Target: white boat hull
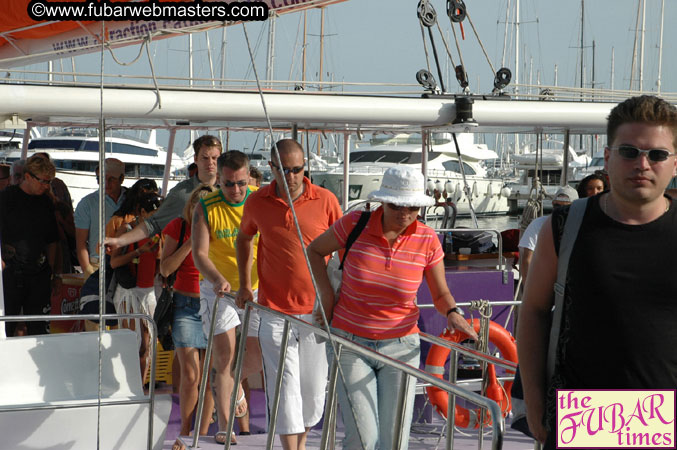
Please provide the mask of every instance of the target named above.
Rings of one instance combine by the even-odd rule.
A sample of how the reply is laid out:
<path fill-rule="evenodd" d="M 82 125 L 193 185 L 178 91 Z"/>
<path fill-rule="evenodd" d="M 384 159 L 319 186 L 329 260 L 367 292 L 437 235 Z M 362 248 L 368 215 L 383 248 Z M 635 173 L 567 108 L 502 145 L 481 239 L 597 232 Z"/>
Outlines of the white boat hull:
<path fill-rule="evenodd" d="M 470 199 L 476 215 L 498 215 L 507 214 L 509 210 L 508 199 L 504 194 L 503 187 L 503 179 L 492 179 L 468 177 L 468 184 L 470 191 Z M 464 184 L 461 175 L 452 172 L 432 170 L 428 172 L 428 177 L 435 185 L 443 187 L 447 195 L 457 207 L 458 216 L 470 215 L 470 210 L 468 198 L 464 192 Z M 375 190 L 379 189 L 385 168 L 371 167 L 367 173 L 355 172 L 349 174 L 349 192 L 348 201 L 363 199 L 366 200 L 369 193 Z M 330 190 L 338 197 L 341 203 L 343 200 L 343 194 L 344 178 L 342 173 L 332 172 L 312 174 L 313 182 Z"/>
<path fill-rule="evenodd" d="M 98 186 L 95 174 L 90 172 L 73 171 L 67 170 L 57 169 L 56 173 L 56 177 L 61 179 L 67 186 L 71 195 L 74 209 L 83 197 L 97 190 Z M 123 186 L 130 187 L 141 178 L 147 178 L 155 180 L 159 188 L 162 189 L 162 177 L 151 177 L 126 177 Z M 168 190 L 170 190 L 182 180 L 174 178 L 170 178 L 168 184 Z"/>

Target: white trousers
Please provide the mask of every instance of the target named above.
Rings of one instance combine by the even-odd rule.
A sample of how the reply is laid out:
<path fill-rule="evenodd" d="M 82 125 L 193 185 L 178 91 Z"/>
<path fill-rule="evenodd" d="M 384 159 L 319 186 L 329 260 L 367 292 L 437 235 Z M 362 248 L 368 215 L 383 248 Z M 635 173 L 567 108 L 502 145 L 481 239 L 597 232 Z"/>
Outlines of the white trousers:
<path fill-rule="evenodd" d="M 285 366 L 281 381 L 280 400 L 275 433 L 284 435 L 302 433 L 319 422 L 323 414 L 327 381 L 328 367 L 324 343 L 317 343 L 314 335 L 307 330 L 292 324 L 286 353 Z M 267 421 L 270 421 L 270 409 L 273 403 L 284 323 L 283 319 L 260 311 L 259 341 L 262 351 L 267 403 Z M 312 314 L 295 316 L 308 322 L 312 322 Z"/>

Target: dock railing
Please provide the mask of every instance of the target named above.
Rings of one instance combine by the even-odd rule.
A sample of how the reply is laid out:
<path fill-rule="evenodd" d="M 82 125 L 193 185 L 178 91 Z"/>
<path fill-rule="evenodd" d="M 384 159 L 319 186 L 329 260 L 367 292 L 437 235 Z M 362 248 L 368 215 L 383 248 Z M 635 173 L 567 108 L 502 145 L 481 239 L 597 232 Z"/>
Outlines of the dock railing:
<path fill-rule="evenodd" d="M 157 327 L 151 316 L 144 314 L 79 314 L 75 315 L 24 315 L 0 316 L 0 322 L 56 321 L 88 320 L 93 321 L 115 319 L 138 319 L 143 320 L 147 323 L 150 336 L 150 352 L 151 358 L 149 392 L 147 398 L 120 400 L 106 400 L 102 399 L 79 401 L 62 401 L 57 405 L 46 404 L 42 405 L 30 405 L 18 407 L 0 407 L 0 412 L 7 412 L 20 410 L 25 411 L 35 410 L 81 408 L 85 407 L 118 405 L 149 404 L 147 450 L 151 450 L 153 446 L 153 423 L 155 404 L 155 383 L 157 350 L 156 346 L 157 338 Z M 1 338 L 0 339 L 12 339 L 11 337 Z"/>
<path fill-rule="evenodd" d="M 245 308 L 242 326 L 242 331 L 236 358 L 234 386 L 238 386 L 240 382 L 246 339 L 251 311 L 255 309 L 262 313 L 281 318 L 285 321 L 282 338 L 275 391 L 272 404 L 269 409 L 268 438 L 266 448 L 272 450 L 275 437 L 275 429 L 279 402 L 280 388 L 290 329 L 292 324 L 310 330 L 317 336 L 326 340 L 328 345 L 335 345 L 335 351 L 337 355 L 329 369 L 328 388 L 320 450 L 332 449 L 334 444 L 332 438 L 336 422 L 336 391 L 339 374 L 338 358 L 340 358 L 341 350 L 345 348 L 402 371 L 403 376 L 407 375 L 446 391 L 452 399 L 459 397 L 475 404 L 488 411 L 493 419 L 490 426 L 492 431 L 491 446 L 492 450 L 498 450 L 502 448 L 505 430 L 505 422 L 499 405 L 493 400 L 436 377 L 427 372 L 369 349 L 336 335 L 329 335 L 325 330 L 295 317 L 284 314 L 256 303 L 248 302 Z M 445 346 L 456 352 L 467 353 L 478 359 L 510 368 L 515 368 L 510 363 L 490 355 L 482 354 L 435 337 L 422 334 L 423 338 L 432 341 L 436 344 Z M 404 405 L 407 386 L 404 382 L 403 387 L 398 394 L 398 406 L 400 424 L 404 419 Z M 453 432 L 453 408 L 452 413 L 447 415 L 447 436 L 446 449 L 452 450 L 453 440 L 449 437 Z M 230 405 L 230 417 L 234 417 L 237 390 L 233 389 Z M 227 428 L 227 437 L 232 433 L 234 420 L 229 420 Z M 201 394 L 197 410 L 200 411 L 204 399 Z M 230 439 L 225 440 L 225 448 L 230 449 Z M 408 439 L 408 436 L 399 435 L 396 439 Z M 226 298 L 232 300 L 232 296 L 227 293 Z M 401 430 L 402 426 L 394 428 Z M 200 426 L 197 422 L 196 429 Z"/>

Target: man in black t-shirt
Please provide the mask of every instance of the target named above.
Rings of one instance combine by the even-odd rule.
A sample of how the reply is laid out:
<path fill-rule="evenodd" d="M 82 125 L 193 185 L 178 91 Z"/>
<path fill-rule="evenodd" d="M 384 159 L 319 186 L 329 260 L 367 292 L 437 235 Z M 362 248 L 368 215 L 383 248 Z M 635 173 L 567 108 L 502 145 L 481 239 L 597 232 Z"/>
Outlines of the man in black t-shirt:
<path fill-rule="evenodd" d="M 526 285 L 518 327 L 518 348 L 529 427 L 534 436 L 548 449 L 556 447 L 555 389 L 637 389 L 641 390 L 674 389 L 677 384 L 677 279 L 674 274 L 677 263 L 677 210 L 664 192 L 677 170 L 677 108 L 654 95 L 629 98 L 611 110 L 607 126 L 608 145 L 605 149 L 604 158 L 610 181 L 610 190 L 589 198 L 569 260 L 553 376 L 546 380 L 546 360 L 553 302 L 553 287 L 557 278 L 559 246 L 568 210 L 557 211 L 542 226 Z"/>
<path fill-rule="evenodd" d="M 48 159 L 33 156 L 27 160 L 21 184 L 10 186 L 0 193 L 0 241 L 2 245 L 3 284 L 6 315 L 35 315 L 48 314 L 50 310 L 50 303 L 52 270 L 54 266 L 58 236 L 53 203 L 46 194 L 55 175 L 55 167 Z M 47 322 L 27 322 L 28 335 L 43 334 L 49 331 Z M 14 336 L 15 324 L 8 322 L 6 328 L 6 336 Z"/>

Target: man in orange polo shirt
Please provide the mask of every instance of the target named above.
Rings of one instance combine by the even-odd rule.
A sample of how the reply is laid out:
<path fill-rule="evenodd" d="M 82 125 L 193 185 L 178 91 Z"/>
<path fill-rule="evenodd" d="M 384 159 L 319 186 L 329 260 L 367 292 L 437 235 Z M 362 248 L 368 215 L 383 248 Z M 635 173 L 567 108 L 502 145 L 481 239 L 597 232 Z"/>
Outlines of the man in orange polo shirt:
<path fill-rule="evenodd" d="M 242 221 L 236 244 L 240 286 L 237 298 L 238 306 L 243 307 L 245 302 L 254 299 L 251 287 L 252 245 L 254 236 L 259 233 L 257 264 L 259 279 L 258 303 L 270 308 L 311 322 L 315 293 L 284 187 L 283 176 L 286 181 L 301 231 L 304 247 L 331 226 L 342 214 L 336 197 L 326 189 L 313 185 L 304 176 L 304 157 L 302 147 L 294 140 L 283 138 L 272 147 L 270 164 L 275 180 L 269 185 L 253 193 L 245 203 Z M 327 363 L 324 343 L 318 344 L 313 334 L 292 324 L 286 356 L 285 372 L 282 383 L 276 429 L 285 450 L 304 450 L 308 430 L 320 421 L 323 411 L 327 373 Z M 262 350 L 267 395 L 273 396 L 284 321 L 262 312 L 258 339 Z M 279 162 L 276 154 L 275 145 L 279 153 Z"/>

